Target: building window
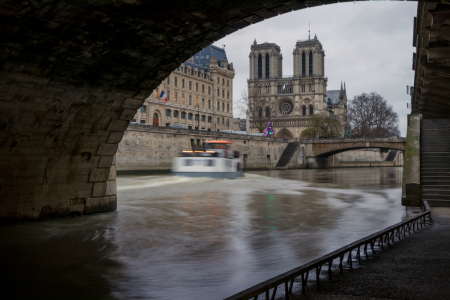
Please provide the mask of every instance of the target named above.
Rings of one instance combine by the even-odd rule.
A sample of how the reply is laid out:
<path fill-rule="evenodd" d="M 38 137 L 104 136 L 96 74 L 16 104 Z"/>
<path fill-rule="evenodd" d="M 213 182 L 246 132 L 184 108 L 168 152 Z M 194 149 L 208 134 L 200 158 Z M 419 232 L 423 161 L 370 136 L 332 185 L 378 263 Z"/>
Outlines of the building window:
<path fill-rule="evenodd" d="M 306 106 L 304 106 L 303 105 L 302 110 L 303 115 L 306 115 Z"/>
<path fill-rule="evenodd" d="M 210 55 L 206 55 L 205 58 L 205 59 L 209 59 L 210 57 Z"/>
<path fill-rule="evenodd" d="M 188 115 L 188 120 L 192 120 L 193 115 L 194 114 L 190 113 Z"/>
<path fill-rule="evenodd" d="M 199 115 L 197 114 L 195 114 L 195 121 L 198 121 L 199 119 Z"/>
<path fill-rule="evenodd" d="M 208 100 L 208 109 L 211 109 L 211 100 Z"/>
<path fill-rule="evenodd" d="M 217 118 L 217 124 L 220 125 L 220 118 Z"/>
<path fill-rule="evenodd" d="M 198 83 L 196 83 L 196 92 L 198 92 Z"/>
<path fill-rule="evenodd" d="M 222 90 L 222 98 L 225 98 L 225 92 L 226 91 Z"/>
<path fill-rule="evenodd" d="M 220 102 L 217 102 L 217 110 L 220 111 Z"/>
<path fill-rule="evenodd" d="M 302 77 L 305 77 L 305 62 L 306 64 L 305 52 L 303 52 L 302 55 Z"/>
<path fill-rule="evenodd" d="M 184 119 L 186 118 L 186 113 L 185 112 L 181 112 L 181 118 Z"/>
<path fill-rule="evenodd" d="M 199 106 L 199 101 L 197 96 L 196 99 L 196 106 Z"/>
<path fill-rule="evenodd" d="M 221 78 L 217 77 L 217 84 L 220 84 L 220 79 Z"/>
<path fill-rule="evenodd" d="M 229 106 L 231 105 L 227 104 L 227 111 L 229 114 Z"/>
<path fill-rule="evenodd" d="M 268 107 L 266 107 L 266 117 L 269 118 L 270 116 L 270 108 Z"/>
<path fill-rule="evenodd" d="M 222 117 L 222 125 L 225 125 L 224 117 Z"/>
<path fill-rule="evenodd" d="M 174 95 L 174 101 L 177 102 L 177 92 L 175 92 Z"/>
<path fill-rule="evenodd" d="M 217 97 L 220 97 L 220 89 L 217 89 Z"/>
<path fill-rule="evenodd" d="M 313 76 L 313 55 L 312 51 L 310 51 L 309 56 L 309 76 Z"/>
<path fill-rule="evenodd" d="M 167 84 L 170 84 L 170 77 L 167 77 Z"/>
<path fill-rule="evenodd" d="M 186 80 L 182 79 L 182 88 L 185 88 L 185 81 Z"/>
<path fill-rule="evenodd" d="M 229 119 L 227 119 L 226 122 L 226 127 L 229 127 Z"/>
<path fill-rule="evenodd" d="M 222 79 L 222 85 L 225 86 L 225 81 L 226 80 Z"/>
<path fill-rule="evenodd" d="M 166 116 L 169 117 L 171 116 L 171 110 L 170 109 L 166 109 Z"/>
<path fill-rule="evenodd" d="M 206 107 L 205 106 L 205 101 L 206 100 L 202 99 L 202 108 Z"/>
<path fill-rule="evenodd" d="M 211 87 L 208 87 L 208 95 L 211 95 Z"/>
<path fill-rule="evenodd" d="M 145 124 L 147 122 L 144 120 L 140 120 L 141 125 L 142 124 Z"/>
<path fill-rule="evenodd" d="M 170 99 L 170 90 L 168 90 L 167 93 L 167 98 L 169 102 Z"/>
<path fill-rule="evenodd" d="M 177 77 L 174 77 L 174 86 L 177 86 Z"/>
<path fill-rule="evenodd" d="M 222 102 L 222 111 L 225 111 L 225 103 Z"/>
<path fill-rule="evenodd" d="M 262 77 L 262 57 L 260 53 L 258 56 L 258 79 L 261 79 Z"/>
<path fill-rule="evenodd" d="M 169 127 L 170 125 L 170 123 L 166 123 L 166 127 Z"/>
<path fill-rule="evenodd" d="M 202 85 L 202 93 L 205 93 L 205 87 L 206 86 Z"/>
<path fill-rule="evenodd" d="M 312 115 L 314 114 L 313 107 L 314 106 L 310 106 L 309 110 L 309 114 Z"/>
<path fill-rule="evenodd" d="M 192 105 L 192 97 L 193 96 L 189 95 L 189 105 Z"/>
<path fill-rule="evenodd" d="M 229 80 L 227 80 L 227 87 L 229 87 Z"/>
<path fill-rule="evenodd" d="M 185 104 L 185 96 L 186 95 L 182 94 L 182 104 Z"/>
<path fill-rule="evenodd" d="M 201 116 L 201 121 L 204 122 L 206 121 L 206 116 L 204 115 Z"/>
<path fill-rule="evenodd" d="M 227 91 L 227 99 L 229 99 L 229 91 Z"/>
<path fill-rule="evenodd" d="M 143 114 L 146 113 L 146 108 L 148 107 L 144 106 L 141 106 L 140 110 L 142 114 L 143 112 Z"/>
<path fill-rule="evenodd" d="M 136 122 L 136 119 L 132 119 L 131 122 L 134 123 Z"/>
<path fill-rule="evenodd" d="M 208 116 L 208 122 L 211 123 L 212 121 L 212 117 L 210 116 Z"/>
<path fill-rule="evenodd" d="M 175 118 L 179 118 L 178 117 L 179 112 L 176 110 L 175 110 L 173 115 Z"/>
<path fill-rule="evenodd" d="M 155 97 L 158 98 L 159 96 L 158 89 L 155 89 Z"/>
<path fill-rule="evenodd" d="M 268 79 L 269 79 L 269 54 L 266 54 L 265 61 L 266 68 L 265 73 L 265 78 Z"/>
<path fill-rule="evenodd" d="M 189 82 L 189 90 L 193 89 L 192 88 L 192 84 L 190 80 Z"/>

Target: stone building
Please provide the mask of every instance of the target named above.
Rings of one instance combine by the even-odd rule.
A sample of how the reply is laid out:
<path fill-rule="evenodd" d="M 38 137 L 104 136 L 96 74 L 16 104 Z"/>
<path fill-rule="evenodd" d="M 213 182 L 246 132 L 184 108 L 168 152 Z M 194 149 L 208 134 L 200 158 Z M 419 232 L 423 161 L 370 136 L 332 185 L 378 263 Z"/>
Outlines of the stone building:
<path fill-rule="evenodd" d="M 181 65 L 166 78 L 152 93 L 146 100 L 142 107 L 138 110 L 132 122 L 157 126 L 166 126 L 178 124 L 184 124 L 190 129 L 197 129 L 209 131 L 220 131 L 232 128 L 233 96 L 233 79 L 235 75 L 233 63 L 229 63 L 224 49 L 212 45 L 205 48 Z M 168 101 L 160 97 L 161 91 L 165 93 Z"/>
<path fill-rule="evenodd" d="M 283 57 L 279 46 L 273 43 L 267 43 L 257 44 L 256 39 L 251 47 L 249 58 L 250 62 L 250 77 L 248 81 L 248 90 L 249 102 L 255 101 L 262 104 L 253 107 L 258 110 L 258 115 L 267 117 L 271 122 L 277 137 L 288 138 L 299 138 L 302 131 L 306 128 L 310 115 L 321 113 L 337 116 L 344 125 L 347 113 L 347 100 L 345 90 L 341 90 L 336 99 L 334 91 L 327 91 L 327 79 L 325 75 L 325 52 L 316 35 L 314 39 L 302 40 L 297 41 L 293 53 L 293 75 L 283 77 L 282 64 Z M 254 120 L 249 111 L 247 126 L 247 132 L 257 132 Z M 333 94 L 333 100 L 329 103 L 327 93 Z"/>

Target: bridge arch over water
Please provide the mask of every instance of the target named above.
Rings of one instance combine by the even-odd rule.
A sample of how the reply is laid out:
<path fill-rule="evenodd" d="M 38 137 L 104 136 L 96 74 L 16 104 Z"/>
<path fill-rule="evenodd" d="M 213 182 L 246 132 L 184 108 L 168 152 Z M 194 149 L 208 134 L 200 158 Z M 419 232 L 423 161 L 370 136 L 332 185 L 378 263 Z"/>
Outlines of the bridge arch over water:
<path fill-rule="evenodd" d="M 116 207 L 114 156 L 122 136 L 134 114 L 151 92 L 176 67 L 204 47 L 225 36 L 250 25 L 292 11 L 327 4 L 338 3 L 338 1 L 287 1 L 273 0 L 204 2 L 200 1 L 179 2 L 169 1 L 158 3 L 134 0 L 46 1 L 19 2 L 5 0 L 0 3 L 1 33 L 0 114 L 0 220 L 36 219 L 51 215 L 67 215 L 74 211 L 88 213 L 112 210 Z"/>

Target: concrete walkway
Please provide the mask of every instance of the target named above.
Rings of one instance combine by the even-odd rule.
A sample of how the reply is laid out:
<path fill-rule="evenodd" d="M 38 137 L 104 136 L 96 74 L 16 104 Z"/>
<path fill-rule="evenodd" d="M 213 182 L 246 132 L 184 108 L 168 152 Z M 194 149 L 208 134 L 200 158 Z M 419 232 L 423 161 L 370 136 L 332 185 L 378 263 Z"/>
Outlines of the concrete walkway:
<path fill-rule="evenodd" d="M 450 299 L 450 208 L 432 208 L 432 215 L 433 223 L 399 241 L 396 241 L 393 247 L 383 252 L 379 250 L 375 256 L 371 254 L 369 260 L 363 259 L 361 266 L 354 262 L 355 270 L 346 269 L 343 275 L 339 275 L 334 271 L 333 281 L 321 280 L 321 286 L 319 290 L 314 286 L 309 287 L 306 295 L 294 295 L 293 299 L 318 299 L 322 300 L 335 299 Z"/>

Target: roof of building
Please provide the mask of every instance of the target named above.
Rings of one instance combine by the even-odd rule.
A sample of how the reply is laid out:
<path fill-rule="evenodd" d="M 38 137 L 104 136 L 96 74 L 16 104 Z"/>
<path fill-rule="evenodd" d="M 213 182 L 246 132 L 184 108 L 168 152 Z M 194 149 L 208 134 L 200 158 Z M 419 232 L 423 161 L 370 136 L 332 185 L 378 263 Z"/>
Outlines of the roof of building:
<path fill-rule="evenodd" d="M 210 65 L 210 61 L 211 57 L 215 57 L 216 58 L 218 63 L 219 63 L 224 60 L 226 60 L 229 66 L 228 61 L 225 50 L 224 48 L 220 48 L 213 45 L 210 45 L 194 55 L 194 60 L 196 65 L 207 67 Z"/>
<path fill-rule="evenodd" d="M 330 102 L 332 104 L 339 104 L 340 102 L 340 100 L 341 90 L 327 90 L 327 103 Z"/>

